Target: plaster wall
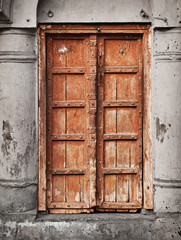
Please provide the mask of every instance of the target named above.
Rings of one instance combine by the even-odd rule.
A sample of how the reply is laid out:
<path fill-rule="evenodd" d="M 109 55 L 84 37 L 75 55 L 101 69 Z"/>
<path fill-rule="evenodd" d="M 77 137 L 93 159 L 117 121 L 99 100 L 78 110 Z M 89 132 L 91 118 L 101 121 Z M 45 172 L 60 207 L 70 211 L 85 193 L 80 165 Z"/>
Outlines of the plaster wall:
<path fill-rule="evenodd" d="M 3 229 L 2 239 L 22 239 L 26 236 L 30 238 L 46 239 L 45 234 L 54 234 L 65 239 L 73 239 L 71 234 L 65 233 L 71 227 L 76 239 L 99 239 L 103 236 L 107 239 L 117 239 L 125 234 L 125 238 L 119 239 L 171 239 L 171 234 L 178 240 L 181 234 L 180 228 L 181 194 L 181 149 L 180 145 L 181 117 L 181 0 L 122 0 L 118 1 L 98 0 L 92 1 L 86 0 L 65 0 L 55 1 L 41 0 L 38 5 L 38 0 L 14 0 L 13 11 L 13 23 L 0 24 L 0 148 L 0 209 Z M 100 219 L 95 217 L 88 220 L 88 217 L 80 221 L 82 225 L 78 224 L 79 218 L 67 219 L 65 225 L 64 218 L 58 219 L 59 223 L 53 223 L 54 219 L 46 219 L 45 223 L 41 221 L 33 222 L 37 214 L 37 204 L 38 196 L 37 192 L 38 180 L 38 112 L 37 41 L 37 32 L 36 28 L 38 23 L 82 23 L 101 23 L 105 22 L 116 23 L 151 23 L 152 27 L 152 113 L 152 152 L 154 195 L 154 209 L 152 213 L 146 211 L 147 217 L 144 217 L 144 210 L 135 219 L 132 214 L 125 220 L 122 216 L 112 223 L 111 218 Z M 80 228 L 84 233 L 80 234 L 75 229 Z M 170 229 L 169 233 L 163 233 L 166 227 Z M 133 238 L 135 230 L 138 229 L 137 235 Z M 40 232 L 43 226 L 45 233 Z M 27 224 L 22 223 L 26 218 Z M 97 221 L 103 221 L 101 225 Z M 126 227 L 130 222 L 130 228 Z M 89 225 L 84 226 L 84 222 Z M 135 229 L 132 233 L 130 229 Z M 160 238 L 163 234 L 165 238 Z"/>

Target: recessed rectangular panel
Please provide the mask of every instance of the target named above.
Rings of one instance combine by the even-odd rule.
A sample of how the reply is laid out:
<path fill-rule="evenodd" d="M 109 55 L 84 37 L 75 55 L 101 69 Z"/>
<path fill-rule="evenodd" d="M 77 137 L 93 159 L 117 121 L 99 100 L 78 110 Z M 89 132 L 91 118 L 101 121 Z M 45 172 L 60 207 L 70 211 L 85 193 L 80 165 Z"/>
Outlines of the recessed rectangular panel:
<path fill-rule="evenodd" d="M 83 176 L 73 175 L 72 176 L 70 175 L 71 176 L 66 176 L 66 201 L 72 203 L 74 203 L 83 201 L 84 189 L 84 185 Z"/>
<path fill-rule="evenodd" d="M 67 141 L 67 168 L 79 168 L 84 166 L 85 156 L 84 141 Z"/>
<path fill-rule="evenodd" d="M 104 99 L 107 100 L 111 101 L 112 100 L 121 100 L 125 101 L 132 100 L 137 100 L 138 98 L 138 85 L 137 87 L 138 81 L 137 82 L 138 75 L 136 74 L 105 74 L 104 77 Z"/>
<path fill-rule="evenodd" d="M 52 94 L 53 98 L 52 96 L 53 101 L 63 101 L 67 100 L 65 98 L 66 93 L 65 95 L 65 83 L 66 79 L 65 81 L 66 76 L 64 75 L 58 74 L 60 75 L 53 75 L 52 90 L 53 91 Z"/>
<path fill-rule="evenodd" d="M 67 40 L 67 50 L 68 48 L 67 55 L 67 66 L 74 67 L 80 66 L 84 66 L 84 60 L 85 62 L 84 55 L 84 47 L 83 40 Z"/>
<path fill-rule="evenodd" d="M 122 40 L 117 39 L 115 40 L 105 40 L 105 65 L 108 66 L 133 66 L 137 65 L 138 61 L 138 48 L 137 41 L 133 40 Z"/>
<path fill-rule="evenodd" d="M 117 108 L 117 132 L 120 133 L 136 133 L 137 131 L 137 126 L 138 122 L 137 117 L 137 109 L 135 108 Z"/>
<path fill-rule="evenodd" d="M 137 74 L 118 74 L 117 77 L 117 100 L 137 100 L 138 98 L 138 78 L 137 80 L 138 76 Z"/>
<path fill-rule="evenodd" d="M 117 178 L 117 202 L 129 202 L 129 180 L 130 176 L 128 175 L 118 175 Z"/>
<path fill-rule="evenodd" d="M 83 66 L 84 64 L 84 51 L 83 40 L 77 40 L 71 39 L 73 40 L 69 40 L 59 39 L 61 40 L 55 39 L 57 40 L 53 40 L 53 67 L 74 67 Z"/>
<path fill-rule="evenodd" d="M 117 115 L 116 108 L 105 108 L 104 112 L 105 111 L 104 127 L 104 132 L 107 133 L 116 133 L 117 130 L 116 125 L 116 121 Z"/>
<path fill-rule="evenodd" d="M 84 100 L 85 98 L 85 76 L 83 75 L 76 75 L 70 74 L 72 75 L 67 75 L 67 99 L 68 101 L 75 100 Z"/>
<path fill-rule="evenodd" d="M 85 126 L 85 109 L 83 108 L 68 108 L 67 111 L 67 134 L 84 134 Z"/>
<path fill-rule="evenodd" d="M 116 100 L 117 98 L 117 74 L 105 74 L 104 77 L 104 99 L 107 100 Z"/>
<path fill-rule="evenodd" d="M 131 175 L 130 178 L 129 190 L 130 194 L 130 202 L 133 202 L 140 201 L 140 200 L 142 197 L 142 192 L 140 192 L 138 190 L 138 183 L 139 185 L 138 175 Z M 138 198 L 140 194 L 140 199 L 138 199 Z M 139 194 L 137 193 L 139 192 Z"/>
<path fill-rule="evenodd" d="M 66 40 L 64 39 L 60 40 L 53 40 L 53 67 L 65 67 L 66 65 L 66 53 L 67 51 Z"/>
<path fill-rule="evenodd" d="M 104 200 L 107 202 L 115 202 L 116 200 L 116 176 L 114 175 L 105 175 L 104 180 Z"/>
<path fill-rule="evenodd" d="M 56 168 L 54 169 L 60 168 L 64 168 L 65 166 L 65 156 L 66 142 L 64 141 L 53 141 L 52 144 L 52 168 Z"/>
<path fill-rule="evenodd" d="M 115 167 L 116 165 L 116 160 L 117 156 L 115 155 L 117 155 L 116 150 L 117 152 L 116 148 L 117 149 L 116 145 L 116 141 L 105 141 L 104 144 L 104 167 Z"/>
<path fill-rule="evenodd" d="M 53 134 L 65 134 L 65 124 L 66 110 L 64 109 L 60 109 L 61 108 L 57 109 L 53 109 L 52 112 L 52 123 L 53 131 L 52 129 Z"/>
<path fill-rule="evenodd" d="M 57 176 L 52 176 L 52 200 L 55 202 L 65 202 L 65 176 L 55 175 Z"/>
<path fill-rule="evenodd" d="M 138 145 L 137 141 L 128 141 L 124 140 L 122 141 L 117 141 L 117 166 L 120 167 L 134 167 L 138 165 L 138 158 L 137 145 Z"/>

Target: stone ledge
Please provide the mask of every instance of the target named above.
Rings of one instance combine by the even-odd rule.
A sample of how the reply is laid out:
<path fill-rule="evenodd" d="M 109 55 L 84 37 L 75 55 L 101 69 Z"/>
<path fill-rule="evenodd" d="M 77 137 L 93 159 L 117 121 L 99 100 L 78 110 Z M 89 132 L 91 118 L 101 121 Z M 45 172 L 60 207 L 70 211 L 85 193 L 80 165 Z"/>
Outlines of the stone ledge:
<path fill-rule="evenodd" d="M 77 222 L 84 221 L 91 221 L 95 222 L 100 221 L 112 221 L 129 220 L 135 221 L 134 220 L 138 221 L 145 220 L 154 221 L 156 217 L 156 214 L 152 211 L 148 214 L 150 215 L 139 213 L 100 213 L 80 214 L 48 214 L 39 212 L 35 221 L 38 222 L 44 222 L 48 221 L 53 222 L 58 222 L 65 221 L 63 222 L 74 221 L 79 221 Z"/>

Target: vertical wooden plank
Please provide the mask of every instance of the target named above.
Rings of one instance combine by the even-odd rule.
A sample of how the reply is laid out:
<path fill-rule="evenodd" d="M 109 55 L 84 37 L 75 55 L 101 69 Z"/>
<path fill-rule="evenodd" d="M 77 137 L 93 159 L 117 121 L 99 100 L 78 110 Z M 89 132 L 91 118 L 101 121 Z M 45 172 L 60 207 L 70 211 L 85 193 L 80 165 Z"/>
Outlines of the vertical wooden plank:
<path fill-rule="evenodd" d="M 104 110 L 104 133 L 108 134 L 109 133 L 116 133 L 117 131 L 117 112 L 116 108 L 107 108 L 105 109 Z"/>
<path fill-rule="evenodd" d="M 89 81 L 89 89 L 88 94 L 86 100 L 88 102 L 89 110 L 89 127 L 88 125 L 89 143 L 91 145 L 86 145 L 89 147 L 90 151 L 88 157 L 89 161 L 90 175 L 87 177 L 91 178 L 86 180 L 89 182 L 90 179 L 90 189 L 89 195 L 90 201 L 90 207 L 95 207 L 96 205 L 96 153 L 96 140 L 97 142 L 96 135 L 96 120 L 97 102 L 96 104 L 97 96 L 96 80 L 97 78 L 97 37 L 94 33 L 94 35 L 90 35 L 90 39 L 89 46 L 88 44 L 89 50 L 86 52 L 90 55 L 87 56 L 87 61 L 89 64 L 89 76 L 87 76 L 87 80 Z"/>
<path fill-rule="evenodd" d="M 68 108 L 67 111 L 67 134 L 84 134 L 85 128 L 85 109 L 83 108 Z"/>
<path fill-rule="evenodd" d="M 84 142 L 82 141 L 67 141 L 67 160 L 66 167 L 69 168 L 79 168 L 85 166 L 85 149 Z"/>
<path fill-rule="evenodd" d="M 122 133 L 137 133 L 138 125 L 137 120 L 138 116 L 138 112 L 137 109 L 132 108 L 128 108 L 124 107 L 126 108 L 117 108 L 117 132 Z"/>
<path fill-rule="evenodd" d="M 45 32 L 39 28 L 38 31 L 39 54 L 39 179 L 38 200 L 38 210 L 41 211 L 45 211 L 46 209 L 46 57 L 45 36 Z"/>
<path fill-rule="evenodd" d="M 145 32 L 143 36 L 143 41 L 144 63 L 144 101 L 143 122 L 143 173 L 143 186 L 144 198 L 143 207 L 147 209 L 153 209 L 153 194 L 152 173 L 152 164 L 151 143 L 151 27 L 146 31 Z"/>
<path fill-rule="evenodd" d="M 136 100 L 138 96 L 136 95 L 138 94 L 137 89 L 137 82 L 138 82 L 137 78 L 137 74 L 132 74 L 126 73 L 128 74 L 118 74 L 117 77 L 118 77 L 117 84 L 117 100 Z"/>
<path fill-rule="evenodd" d="M 52 168 L 58 169 L 59 168 L 65 168 L 66 163 L 65 162 L 65 143 L 66 145 L 65 141 L 55 141 L 53 142 L 52 143 Z"/>
<path fill-rule="evenodd" d="M 52 110 L 51 104 L 53 100 L 53 96 L 52 85 L 52 79 L 53 79 L 51 70 L 53 65 L 53 43 L 52 38 L 51 36 L 47 36 L 46 48 L 47 52 L 46 71 L 47 74 L 46 79 L 46 94 L 47 92 L 46 106 L 47 112 L 46 110 L 47 120 L 47 126 L 46 133 L 47 139 L 46 144 L 47 160 L 46 165 L 47 163 L 47 206 L 53 201 L 54 193 L 52 190 L 53 188 L 53 178 L 51 173 L 50 172 L 53 166 L 52 155 L 52 148 L 53 143 L 51 138 L 53 133 L 54 134 L 59 134 L 59 131 L 64 131 L 65 122 L 64 120 L 63 129 L 58 120 L 60 117 L 61 121 L 64 117 L 66 113 L 53 109 Z M 55 177 L 55 186 L 57 186 L 56 180 L 59 179 Z"/>
<path fill-rule="evenodd" d="M 65 113 L 66 115 L 66 110 L 64 109 L 53 109 L 52 112 L 52 134 L 65 134 L 66 128 L 66 118 Z"/>
<path fill-rule="evenodd" d="M 104 177 L 102 173 L 102 169 L 104 165 L 103 152 L 104 145 L 103 141 L 104 127 L 103 110 L 104 90 L 103 86 L 104 76 L 104 72 L 102 71 L 104 63 L 104 38 L 101 36 L 99 36 L 98 41 L 98 81 L 97 79 L 98 90 L 97 103 L 98 107 L 97 122 L 97 206 L 99 207 L 104 200 L 104 190 L 105 192 L 104 185 Z"/>
<path fill-rule="evenodd" d="M 116 176 L 114 175 L 105 175 L 104 180 L 104 201 L 109 202 L 115 202 L 116 200 Z"/>
<path fill-rule="evenodd" d="M 143 183 L 143 177 L 142 179 L 143 173 L 142 171 L 143 167 L 143 148 L 142 144 L 143 140 L 143 97 L 143 80 L 144 82 L 143 75 L 143 40 L 144 39 L 140 38 L 136 41 L 138 42 L 138 54 L 139 60 L 138 64 L 139 68 L 138 77 L 138 135 L 139 137 L 137 141 L 137 147 L 138 157 L 137 166 L 139 166 L 139 171 L 135 178 L 132 177 L 132 184 L 137 184 L 138 186 L 138 191 L 135 191 L 135 189 L 132 189 L 132 199 L 136 199 L 142 206 L 143 202 L 143 195 L 142 191 L 143 191 L 142 187 Z"/>
<path fill-rule="evenodd" d="M 58 176 L 53 176 L 52 179 L 52 201 L 57 202 L 65 202 L 65 176 L 61 176 L 57 175 Z"/>
<path fill-rule="evenodd" d="M 129 191 L 128 187 L 129 189 L 129 176 L 128 176 L 121 175 L 117 176 L 117 202 L 129 202 L 129 194 L 128 189 Z"/>
<path fill-rule="evenodd" d="M 79 187 L 80 182 L 78 181 L 80 181 L 80 177 L 76 175 L 77 176 L 73 176 L 69 175 L 71 176 L 66 176 L 66 200 L 69 204 L 70 203 L 80 202 L 81 198 L 80 193 L 80 185 Z"/>
<path fill-rule="evenodd" d="M 67 75 L 67 101 L 84 100 L 85 98 L 85 80 L 83 75 L 77 75 L 71 74 L 73 75 Z"/>
<path fill-rule="evenodd" d="M 117 100 L 116 97 L 117 93 L 116 95 L 116 84 L 117 80 L 116 82 L 117 78 L 116 80 L 117 76 L 114 74 L 105 74 L 104 79 L 104 99 L 107 100 Z"/>
<path fill-rule="evenodd" d="M 53 97 L 53 101 L 65 101 L 65 75 L 61 74 L 62 75 L 53 75 L 52 84 Z"/>
<path fill-rule="evenodd" d="M 117 158 L 116 154 L 117 155 L 116 141 L 105 141 L 104 146 L 104 167 L 111 167 L 109 168 L 113 167 L 112 168 L 116 167 L 116 159 L 117 161 L 116 156 Z"/>

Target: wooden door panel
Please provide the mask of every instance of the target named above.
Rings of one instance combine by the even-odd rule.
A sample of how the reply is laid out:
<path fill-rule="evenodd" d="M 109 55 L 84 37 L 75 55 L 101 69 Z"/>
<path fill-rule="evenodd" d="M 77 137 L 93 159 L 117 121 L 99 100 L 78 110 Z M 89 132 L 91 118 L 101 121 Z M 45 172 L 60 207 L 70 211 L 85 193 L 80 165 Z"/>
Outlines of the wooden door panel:
<path fill-rule="evenodd" d="M 67 121 L 67 129 L 66 134 L 84 134 L 85 132 L 85 109 L 83 108 L 68 108 L 67 111 L 67 117 L 66 115 Z"/>
<path fill-rule="evenodd" d="M 105 134 L 110 133 L 137 133 L 137 110 L 133 108 L 128 108 L 124 107 L 126 108 L 105 108 L 104 112 L 104 116 Z"/>
<path fill-rule="evenodd" d="M 104 167 L 106 167 L 111 168 L 116 167 L 116 158 L 117 154 L 116 150 L 117 150 L 116 146 L 117 142 L 115 141 L 105 141 L 104 146 Z"/>
<path fill-rule="evenodd" d="M 53 57 L 54 55 L 53 62 L 53 67 L 73 67 L 84 66 L 85 64 L 84 60 L 85 62 L 84 40 L 82 39 L 61 39 L 63 40 L 58 39 L 54 39 L 53 42 Z"/>
<path fill-rule="evenodd" d="M 108 74 L 106 73 L 104 77 L 104 93 L 105 101 L 118 100 L 128 101 L 133 100 L 137 100 L 138 98 L 137 93 L 137 89 L 138 75 L 136 74 L 128 74 L 130 73 L 124 74 L 126 73 L 120 74 Z"/>
<path fill-rule="evenodd" d="M 85 145 L 83 141 L 67 141 L 67 163 L 66 167 L 69 168 L 77 168 L 84 167 L 85 165 Z"/>
<path fill-rule="evenodd" d="M 83 176 L 67 176 L 65 177 L 66 183 L 66 201 L 70 203 L 83 202 L 84 202 L 84 181 Z"/>
<path fill-rule="evenodd" d="M 61 134 L 65 134 L 66 130 L 65 118 L 66 116 L 66 109 L 61 108 L 57 108 L 52 110 L 52 134 L 56 135 Z"/>
<path fill-rule="evenodd" d="M 47 165 L 48 182 L 47 187 L 47 206 L 50 212 L 66 212 L 76 212 L 75 208 L 79 212 L 91 211 L 90 208 L 95 205 L 95 185 L 96 173 L 95 169 L 96 157 L 95 153 L 96 141 L 96 125 L 95 121 L 96 107 L 96 93 L 92 91 L 92 86 L 95 90 L 96 70 L 95 64 L 96 60 L 96 36 L 73 36 L 69 35 L 49 35 L 47 38 L 47 111 L 48 118 L 47 125 L 47 132 L 48 136 L 47 147 L 48 156 Z"/>
<path fill-rule="evenodd" d="M 116 176 L 114 175 L 105 175 L 104 178 L 104 201 L 107 202 L 115 202 L 116 198 Z"/>
<path fill-rule="evenodd" d="M 64 168 L 66 163 L 65 162 L 65 158 L 66 146 L 66 142 L 64 141 L 53 141 L 52 144 L 52 168 L 57 169 Z"/>
<path fill-rule="evenodd" d="M 53 97 L 53 101 L 65 101 L 65 97 L 67 101 L 74 101 L 85 100 L 85 85 L 84 76 L 82 75 L 77 75 L 73 74 L 69 75 L 60 74 L 58 75 L 53 75 L 52 91 L 53 91 L 52 95 Z"/>
<path fill-rule="evenodd" d="M 82 75 L 72 75 L 74 74 L 67 76 L 67 101 L 86 100 L 85 99 L 85 85 L 84 76 Z"/>
<path fill-rule="evenodd" d="M 119 39 L 119 37 L 116 38 L 118 39 L 106 39 L 106 37 L 104 42 L 105 52 L 105 65 L 108 66 L 127 66 L 131 65 L 134 66 L 137 64 L 138 60 L 138 46 L 135 40 Z"/>
<path fill-rule="evenodd" d="M 53 101 L 65 101 L 65 95 L 66 97 L 65 90 L 65 86 L 66 78 L 65 80 L 66 76 L 62 74 L 60 75 L 53 75 L 52 78 L 53 76 L 52 85 L 52 95 Z"/>
<path fill-rule="evenodd" d="M 124 140 L 126 141 L 117 141 L 117 167 L 133 167 L 138 166 L 138 145 L 137 141 L 128 141 Z"/>
<path fill-rule="evenodd" d="M 125 108 L 117 108 L 117 132 L 120 133 L 137 133 L 138 128 L 137 125 L 137 109 L 133 108 L 129 108 L 123 107 Z"/>
<path fill-rule="evenodd" d="M 129 201 L 129 176 L 127 175 L 122 175 L 117 176 L 117 202 L 123 202 L 128 203 Z"/>
<path fill-rule="evenodd" d="M 100 74 L 98 76 L 99 87 L 98 90 L 98 135 L 97 162 L 98 173 L 97 184 L 97 210 L 102 211 L 107 211 L 109 209 L 116 210 L 120 210 L 141 208 L 142 200 L 142 97 L 142 55 L 141 38 L 137 35 L 132 36 L 123 34 L 118 36 L 100 36 L 98 40 L 99 58 L 98 62 Z"/>
<path fill-rule="evenodd" d="M 55 175 L 52 178 L 52 201 L 55 202 L 65 202 L 65 197 L 66 199 L 65 193 L 66 195 L 65 190 L 66 186 L 65 185 L 65 177 L 67 176 Z"/>

